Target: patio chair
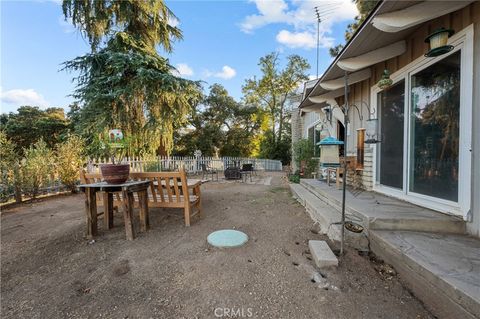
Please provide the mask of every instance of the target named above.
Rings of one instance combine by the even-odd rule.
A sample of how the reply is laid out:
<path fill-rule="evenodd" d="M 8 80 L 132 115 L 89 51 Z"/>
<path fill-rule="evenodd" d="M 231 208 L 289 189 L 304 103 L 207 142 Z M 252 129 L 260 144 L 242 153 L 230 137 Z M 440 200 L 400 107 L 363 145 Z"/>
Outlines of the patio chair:
<path fill-rule="evenodd" d="M 206 166 L 208 165 L 203 163 L 199 165 L 201 165 L 202 175 L 202 179 L 206 178 L 205 177 L 206 174 L 208 180 L 208 176 L 211 175 L 212 177 L 211 176 L 212 182 L 215 174 L 216 176 L 216 181 L 218 181 L 218 170 L 212 168 L 208 166 Z"/>
<path fill-rule="evenodd" d="M 253 164 L 249 163 L 251 164 L 243 164 L 242 167 L 241 172 L 240 170 L 242 177 L 242 181 L 244 176 L 245 176 L 245 182 L 247 178 L 248 175 L 250 178 L 251 183 L 252 181 L 252 175 L 254 171 Z"/>

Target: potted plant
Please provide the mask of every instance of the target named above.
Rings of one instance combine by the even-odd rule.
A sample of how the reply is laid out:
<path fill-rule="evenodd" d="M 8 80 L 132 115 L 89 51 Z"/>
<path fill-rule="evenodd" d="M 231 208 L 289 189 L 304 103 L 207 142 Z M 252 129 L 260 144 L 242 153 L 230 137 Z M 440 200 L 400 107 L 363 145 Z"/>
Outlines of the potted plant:
<path fill-rule="evenodd" d="M 125 156 L 127 147 L 127 143 L 123 136 L 122 130 L 117 129 L 113 129 L 108 132 L 108 136 L 101 144 L 101 146 L 105 152 L 106 155 L 110 158 L 112 163 L 100 165 L 100 169 L 103 179 L 109 184 L 121 184 L 125 182 L 129 177 L 130 165 L 127 163 L 121 163 Z"/>

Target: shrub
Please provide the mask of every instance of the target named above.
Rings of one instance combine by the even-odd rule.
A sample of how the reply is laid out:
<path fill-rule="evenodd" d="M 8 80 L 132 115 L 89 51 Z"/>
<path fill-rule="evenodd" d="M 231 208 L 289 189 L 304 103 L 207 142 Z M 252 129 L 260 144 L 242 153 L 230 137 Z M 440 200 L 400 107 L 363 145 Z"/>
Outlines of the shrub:
<path fill-rule="evenodd" d="M 7 201 L 13 192 L 17 201 L 20 202 L 21 200 L 21 195 L 19 169 L 19 165 L 18 156 L 15 151 L 15 145 L 12 141 L 8 139 L 6 134 L 2 131 L 0 131 L 0 201 L 2 202 Z"/>
<path fill-rule="evenodd" d="M 34 198 L 38 195 L 39 188 L 47 184 L 54 172 L 53 153 L 47 146 L 47 144 L 41 139 L 35 144 L 24 150 L 25 156 L 21 164 L 21 174 L 22 184 L 24 192 Z"/>
<path fill-rule="evenodd" d="M 299 171 L 296 171 L 295 173 L 289 176 L 289 181 L 293 183 L 300 183 L 300 176 Z"/>
<path fill-rule="evenodd" d="M 56 153 L 57 161 L 57 172 L 62 183 L 69 188 L 73 192 L 77 191 L 75 186 L 79 178 L 79 171 L 85 162 L 85 158 L 83 153 L 84 147 L 84 143 L 83 139 L 75 135 L 70 135 L 66 141 L 58 145 Z"/>
<path fill-rule="evenodd" d="M 312 172 L 316 172 L 318 164 L 318 160 L 313 158 L 314 154 L 314 147 L 310 141 L 306 139 L 302 139 L 297 142 L 293 145 L 294 151 L 294 155 L 295 153 L 294 159 L 296 163 L 298 168 L 304 168 L 304 173 L 303 171 L 305 177 L 310 177 Z M 301 164 L 304 163 L 304 165 Z"/>

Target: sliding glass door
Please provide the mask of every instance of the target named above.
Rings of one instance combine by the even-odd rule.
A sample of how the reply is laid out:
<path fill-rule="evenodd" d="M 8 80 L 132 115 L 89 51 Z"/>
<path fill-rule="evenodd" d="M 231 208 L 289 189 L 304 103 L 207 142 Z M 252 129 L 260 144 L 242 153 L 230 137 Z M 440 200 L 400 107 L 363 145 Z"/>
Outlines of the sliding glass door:
<path fill-rule="evenodd" d="M 405 82 L 403 79 L 388 89 L 377 94 L 377 102 L 379 106 L 380 120 L 380 129 L 382 142 L 379 146 L 379 167 L 378 182 L 382 185 L 399 189 L 403 189 L 403 165 L 404 143 L 404 118 L 405 96 Z"/>
<path fill-rule="evenodd" d="M 429 196 L 456 202 L 458 201 L 459 147 L 460 107 L 460 51 L 457 52 L 411 76 L 411 95 L 410 140 L 409 191 Z"/>
<path fill-rule="evenodd" d="M 472 147 L 473 107 L 479 106 L 473 104 L 474 57 L 473 42 L 473 27 L 469 27 L 457 34 L 449 40 L 454 48 L 451 52 L 434 58 L 419 57 L 392 74 L 393 85 L 389 89 L 382 90 L 376 86 L 372 89 L 372 103 L 379 121 L 379 138 L 382 142 L 375 145 L 374 190 L 432 209 L 466 218 L 471 211 Z"/>

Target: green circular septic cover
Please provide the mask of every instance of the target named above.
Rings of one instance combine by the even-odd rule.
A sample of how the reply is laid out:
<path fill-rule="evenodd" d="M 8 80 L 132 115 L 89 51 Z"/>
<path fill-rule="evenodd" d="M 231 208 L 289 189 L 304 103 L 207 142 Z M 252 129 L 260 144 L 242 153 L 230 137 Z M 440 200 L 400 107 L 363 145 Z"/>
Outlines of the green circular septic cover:
<path fill-rule="evenodd" d="M 242 246 L 244 244 L 248 241 L 248 237 L 244 232 L 228 229 L 216 231 L 208 235 L 207 240 L 209 244 L 215 247 L 226 248 Z"/>

